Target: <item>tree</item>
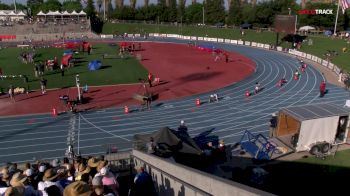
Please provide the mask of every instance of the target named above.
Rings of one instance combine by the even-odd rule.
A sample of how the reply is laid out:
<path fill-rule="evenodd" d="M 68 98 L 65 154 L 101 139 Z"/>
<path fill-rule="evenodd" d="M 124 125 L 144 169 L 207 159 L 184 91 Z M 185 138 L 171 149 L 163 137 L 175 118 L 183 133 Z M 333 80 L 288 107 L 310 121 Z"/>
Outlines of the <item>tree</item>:
<path fill-rule="evenodd" d="M 30 10 L 30 14 L 32 15 L 36 15 L 40 10 L 40 6 L 45 2 L 42 0 L 27 0 L 27 6 Z"/>
<path fill-rule="evenodd" d="M 40 7 L 40 11 L 41 10 L 45 12 L 47 12 L 51 10 L 52 11 L 57 11 L 61 10 L 62 4 L 57 0 L 47 0 L 47 1 L 43 3 Z"/>
<path fill-rule="evenodd" d="M 108 16 L 106 17 L 111 18 L 112 15 L 114 10 L 113 7 L 112 2 L 113 1 L 109 0 L 106 6 L 107 8 L 106 7 L 107 11 L 106 9 L 107 15 Z"/>
<path fill-rule="evenodd" d="M 206 17 L 206 21 L 211 24 L 214 24 L 220 22 L 225 22 L 225 16 L 226 14 L 224 4 L 224 0 L 206 0 L 205 7 Z"/>
<path fill-rule="evenodd" d="M 99 8 L 98 13 L 101 13 L 101 8 L 103 3 L 102 0 L 98 0 L 96 1 L 98 8 Z"/>
<path fill-rule="evenodd" d="M 81 1 L 64 1 L 62 6 L 62 10 L 67 10 L 65 11 L 72 12 L 74 10 L 78 12 L 82 10 L 82 6 L 80 2 Z"/>
<path fill-rule="evenodd" d="M 9 10 L 10 8 L 10 6 L 6 4 L 4 4 L 0 2 L 0 10 Z"/>
<path fill-rule="evenodd" d="M 168 15 L 168 20 L 166 21 L 173 22 L 177 21 L 177 4 L 176 0 L 169 0 L 170 4 L 169 3 L 169 7 L 167 7 Z"/>
<path fill-rule="evenodd" d="M 195 3 L 185 8 L 184 21 L 187 23 L 202 23 L 202 9 L 203 5 L 199 3 Z"/>
<path fill-rule="evenodd" d="M 237 26 L 241 24 L 243 19 L 242 16 L 242 10 L 241 1 L 239 0 L 231 0 L 231 4 L 229 6 L 229 10 L 227 23 L 229 24 L 233 24 L 233 25 Z"/>
<path fill-rule="evenodd" d="M 86 13 L 89 18 L 91 19 L 96 17 L 96 14 L 94 5 L 93 0 L 88 0 L 87 3 L 85 10 Z"/>

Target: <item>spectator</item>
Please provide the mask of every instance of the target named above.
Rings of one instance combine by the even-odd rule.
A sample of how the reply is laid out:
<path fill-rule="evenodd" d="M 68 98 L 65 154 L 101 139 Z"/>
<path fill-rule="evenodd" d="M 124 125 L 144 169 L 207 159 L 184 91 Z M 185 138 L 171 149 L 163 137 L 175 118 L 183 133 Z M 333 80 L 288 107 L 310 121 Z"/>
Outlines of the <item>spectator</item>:
<path fill-rule="evenodd" d="M 108 187 L 108 189 L 112 191 L 115 196 L 116 196 L 120 195 L 118 194 L 119 184 L 116 177 L 113 173 L 111 173 L 107 167 L 103 167 L 100 172 L 100 173 L 102 177 L 102 182 L 104 186 Z"/>
<path fill-rule="evenodd" d="M 96 176 L 92 181 L 92 186 L 93 194 L 92 192 L 91 196 L 116 196 L 111 192 L 110 191 L 106 186 L 103 186 L 102 177 L 103 176 Z"/>
<path fill-rule="evenodd" d="M 275 113 L 273 113 L 270 120 L 270 133 L 269 131 L 270 138 L 273 137 L 277 136 L 276 135 L 275 131 L 276 133 L 277 121 L 277 117 Z"/>
<path fill-rule="evenodd" d="M 65 196 L 89 196 L 91 195 L 91 191 L 89 185 L 86 183 L 82 181 L 76 181 L 66 187 L 63 194 Z"/>
<path fill-rule="evenodd" d="M 8 187 L 10 184 L 10 175 L 8 169 L 4 168 L 3 170 L 2 168 L 0 179 L 1 179 L 0 182 L 0 188 L 4 187 Z"/>
<path fill-rule="evenodd" d="M 153 76 L 152 73 L 149 73 L 148 76 L 148 82 L 150 87 L 152 87 Z"/>
<path fill-rule="evenodd" d="M 13 96 L 15 96 L 14 92 L 14 88 L 13 85 L 10 85 L 8 93 L 10 98 L 12 102 L 15 102 L 15 97 Z"/>
<path fill-rule="evenodd" d="M 324 81 L 322 81 L 320 85 L 320 97 L 324 97 L 324 96 L 326 92 L 326 82 Z"/>
<path fill-rule="evenodd" d="M 20 187 L 24 189 L 24 195 L 26 196 L 28 195 L 33 196 L 40 195 L 40 192 L 35 190 L 32 186 L 27 184 L 27 176 L 24 175 L 19 172 L 13 175 L 11 180 L 10 183 L 12 187 Z"/>
<path fill-rule="evenodd" d="M 188 130 L 187 126 L 185 124 L 184 120 L 181 120 L 180 122 L 180 126 L 178 127 L 178 131 L 183 132 L 187 132 Z"/>
<path fill-rule="evenodd" d="M 42 192 L 43 196 L 48 196 L 47 191 L 46 193 L 45 189 L 53 185 L 55 185 L 59 188 L 61 193 L 63 192 L 63 187 L 57 182 L 56 181 L 59 174 L 55 173 L 53 169 L 47 169 L 45 172 L 43 177 L 43 181 L 39 182 L 38 186 L 38 190 Z"/>
<path fill-rule="evenodd" d="M 41 77 L 40 82 L 42 94 L 45 94 L 46 93 L 46 89 L 47 81 L 45 78 Z"/>
<path fill-rule="evenodd" d="M 60 189 L 57 187 L 59 186 L 53 185 L 45 189 L 48 195 L 49 196 L 62 196 L 61 192 L 60 194 Z"/>
<path fill-rule="evenodd" d="M 152 137 L 150 137 L 150 141 L 146 144 L 147 148 L 147 152 L 150 154 L 151 154 L 155 153 L 156 143 L 154 142 L 154 138 Z"/>
<path fill-rule="evenodd" d="M 134 179 L 134 183 L 130 191 L 130 196 L 142 196 L 146 195 L 149 196 L 153 196 L 157 195 L 155 189 L 152 178 L 144 169 L 144 167 L 140 166 L 136 166 L 135 168 L 137 172 L 137 173 Z"/>

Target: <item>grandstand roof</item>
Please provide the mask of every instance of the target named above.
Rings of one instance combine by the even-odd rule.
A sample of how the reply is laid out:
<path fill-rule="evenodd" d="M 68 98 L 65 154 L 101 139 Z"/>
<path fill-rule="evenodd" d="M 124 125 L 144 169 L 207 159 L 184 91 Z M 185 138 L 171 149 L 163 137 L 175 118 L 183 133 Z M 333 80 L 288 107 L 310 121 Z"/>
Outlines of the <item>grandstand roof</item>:
<path fill-rule="evenodd" d="M 72 11 L 71 15 L 80 15 L 75 11 L 76 10 Z"/>

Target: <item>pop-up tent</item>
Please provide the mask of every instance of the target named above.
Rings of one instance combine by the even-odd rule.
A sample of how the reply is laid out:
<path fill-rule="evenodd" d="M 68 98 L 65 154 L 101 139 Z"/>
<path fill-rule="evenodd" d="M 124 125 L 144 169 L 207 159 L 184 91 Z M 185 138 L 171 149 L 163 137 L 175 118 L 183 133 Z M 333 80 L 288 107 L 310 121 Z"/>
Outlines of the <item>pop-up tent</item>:
<path fill-rule="evenodd" d="M 102 62 L 98 60 L 94 60 L 92 61 L 88 64 L 88 68 L 90 71 L 94 71 L 100 69 L 101 65 L 102 67 Z"/>
<path fill-rule="evenodd" d="M 139 144 L 146 143 L 150 141 L 150 137 L 152 137 L 153 138 L 155 143 L 164 151 L 173 152 L 178 152 L 187 154 L 200 155 L 202 152 L 200 148 L 197 145 L 192 138 L 190 138 L 188 134 L 178 133 L 178 132 L 167 127 L 164 127 L 159 130 L 154 132 L 150 134 L 146 134 L 142 135 L 136 134 L 134 137 L 135 142 Z"/>
<path fill-rule="evenodd" d="M 284 108 L 279 112 L 276 130 L 276 137 L 292 148 L 297 152 L 302 151 L 310 151 L 310 153 L 315 154 L 320 152 L 325 153 L 330 149 L 330 146 L 342 144 L 346 142 L 348 135 L 348 131 L 350 111 L 349 109 L 327 103 L 321 103 L 323 104 L 307 105 Z"/>

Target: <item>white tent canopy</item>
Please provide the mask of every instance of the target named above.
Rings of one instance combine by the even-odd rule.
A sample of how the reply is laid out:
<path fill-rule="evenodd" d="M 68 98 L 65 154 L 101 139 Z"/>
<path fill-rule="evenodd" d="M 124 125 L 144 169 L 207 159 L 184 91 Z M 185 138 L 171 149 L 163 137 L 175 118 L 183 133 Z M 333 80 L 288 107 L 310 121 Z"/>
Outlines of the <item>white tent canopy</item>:
<path fill-rule="evenodd" d="M 82 10 L 77 14 L 82 15 L 86 15 L 86 13 Z"/>
<path fill-rule="evenodd" d="M 17 13 L 17 16 L 25 16 L 25 15 L 23 11 L 19 11 L 21 12 Z"/>
<path fill-rule="evenodd" d="M 71 15 L 68 11 L 64 11 L 63 13 L 62 11 L 62 15 L 66 16 L 70 16 Z"/>
<path fill-rule="evenodd" d="M 302 26 L 304 27 L 300 27 L 299 30 L 300 31 L 306 31 L 315 30 L 315 28 L 311 26 Z"/>
<path fill-rule="evenodd" d="M 75 11 L 76 10 L 72 11 L 71 15 L 80 15 Z"/>
<path fill-rule="evenodd" d="M 41 11 L 36 15 L 39 16 L 46 16 L 46 14 Z"/>

